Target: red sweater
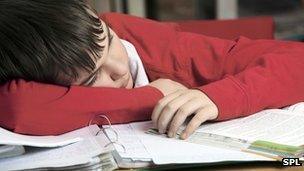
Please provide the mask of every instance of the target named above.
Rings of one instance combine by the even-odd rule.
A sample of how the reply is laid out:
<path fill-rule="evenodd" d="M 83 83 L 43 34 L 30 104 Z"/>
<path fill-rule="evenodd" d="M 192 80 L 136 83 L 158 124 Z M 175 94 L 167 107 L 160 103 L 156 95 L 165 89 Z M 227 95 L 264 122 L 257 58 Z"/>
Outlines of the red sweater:
<path fill-rule="evenodd" d="M 160 78 L 168 78 L 181 83 L 191 88 L 198 88 L 209 96 L 219 108 L 219 115 L 217 120 L 225 120 L 249 115 L 266 108 L 278 108 L 304 100 L 304 78 L 302 74 L 304 66 L 304 44 L 300 43 L 268 40 L 252 40 L 242 37 L 235 41 L 225 40 L 176 30 L 172 25 L 120 14 L 108 14 L 101 17 L 109 24 L 119 37 L 132 43 L 136 48 L 142 60 L 150 81 Z M 59 134 L 85 126 L 94 115 L 101 114 L 106 114 L 113 123 L 120 123 L 133 121 L 148 120 L 155 104 L 163 97 L 162 93 L 153 87 L 147 86 L 130 90 L 124 89 L 83 87 L 77 86 L 63 87 L 21 80 L 14 80 L 0 87 L 0 126 L 20 133 L 40 135 Z"/>

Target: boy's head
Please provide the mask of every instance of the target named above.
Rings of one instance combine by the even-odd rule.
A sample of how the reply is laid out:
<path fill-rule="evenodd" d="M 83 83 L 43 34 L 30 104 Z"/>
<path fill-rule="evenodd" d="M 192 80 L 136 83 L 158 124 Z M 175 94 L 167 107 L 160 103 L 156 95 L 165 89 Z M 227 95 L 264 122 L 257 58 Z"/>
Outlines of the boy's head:
<path fill-rule="evenodd" d="M 103 22 L 98 17 L 88 5 L 85 0 L 0 0 L 0 83 L 4 83 L 13 79 L 22 79 L 62 85 L 78 85 L 97 86 L 114 87 L 131 88 L 133 83 L 130 74 L 128 64 L 128 58 L 125 50 L 116 34 Z"/>

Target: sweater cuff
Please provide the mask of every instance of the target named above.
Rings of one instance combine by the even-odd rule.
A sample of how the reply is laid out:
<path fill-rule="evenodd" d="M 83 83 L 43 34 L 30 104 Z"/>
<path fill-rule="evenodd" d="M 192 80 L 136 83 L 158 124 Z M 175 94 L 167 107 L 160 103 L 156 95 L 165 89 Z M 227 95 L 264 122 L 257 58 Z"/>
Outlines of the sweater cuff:
<path fill-rule="evenodd" d="M 158 89 L 151 86 L 142 86 L 144 87 L 139 87 L 134 89 L 130 89 L 129 94 L 130 92 L 129 97 L 133 97 L 129 99 L 131 105 L 132 104 L 128 110 L 124 110 L 124 112 L 119 114 L 115 114 L 111 115 L 111 122 L 114 123 L 125 123 L 139 121 L 144 121 L 149 120 L 151 119 L 151 115 L 154 108 L 157 103 L 163 96 L 162 92 L 158 90 Z M 120 104 L 123 102 L 119 103 Z"/>
<path fill-rule="evenodd" d="M 148 107 L 147 111 L 150 119 L 151 111 L 152 111 L 159 100 L 164 97 L 164 96 L 161 91 L 154 87 L 150 86 L 144 86 L 142 87 L 136 88 L 136 91 L 131 91 L 133 96 L 135 97 L 136 103 L 135 109 L 140 108 L 142 108 L 142 106 L 146 106 Z"/>
<path fill-rule="evenodd" d="M 215 103 L 218 108 L 219 112 L 218 117 L 215 119 L 219 121 L 231 119 L 241 117 L 246 115 L 249 111 L 249 106 L 248 97 L 246 93 L 240 84 L 231 76 L 227 76 L 223 79 L 200 87 L 197 88 L 202 91 Z"/>

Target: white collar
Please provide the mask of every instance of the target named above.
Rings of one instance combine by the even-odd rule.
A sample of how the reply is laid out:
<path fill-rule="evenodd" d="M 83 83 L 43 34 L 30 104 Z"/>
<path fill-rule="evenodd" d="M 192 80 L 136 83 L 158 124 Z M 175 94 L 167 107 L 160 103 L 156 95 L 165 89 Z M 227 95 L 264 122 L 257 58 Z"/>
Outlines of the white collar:
<path fill-rule="evenodd" d="M 120 39 L 126 50 L 129 58 L 129 65 L 131 73 L 134 83 L 134 87 L 140 87 L 149 84 L 149 81 L 146 73 L 142 62 L 134 46 L 134 45 L 127 41 L 122 39 Z"/>

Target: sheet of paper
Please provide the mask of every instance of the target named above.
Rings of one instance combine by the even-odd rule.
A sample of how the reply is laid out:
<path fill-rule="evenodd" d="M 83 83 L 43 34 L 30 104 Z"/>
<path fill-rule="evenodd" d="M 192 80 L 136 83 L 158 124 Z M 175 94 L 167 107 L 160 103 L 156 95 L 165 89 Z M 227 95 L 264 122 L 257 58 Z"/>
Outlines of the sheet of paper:
<path fill-rule="evenodd" d="M 279 109 L 272 109 L 270 110 L 265 110 L 250 116 L 243 118 L 228 121 L 202 125 L 197 131 L 200 132 L 210 133 L 232 137 L 244 139 L 252 141 L 257 140 L 264 140 L 279 143 L 291 145 L 304 145 L 304 113 L 292 111 L 283 110 Z"/>
<path fill-rule="evenodd" d="M 89 128 L 87 127 L 80 129 L 64 134 L 57 136 L 31 136 L 14 133 L 4 129 L 0 127 L 0 144 L 7 145 L 22 145 L 26 146 L 43 147 L 57 147 L 62 146 L 80 141 L 83 139 L 81 137 L 85 135 L 89 135 Z"/>
<path fill-rule="evenodd" d="M 207 163 L 227 161 L 271 161 L 272 159 L 267 158 L 259 156 L 253 154 L 245 153 L 238 151 L 224 149 L 213 147 L 195 144 L 186 142 L 182 140 L 174 139 L 161 136 L 146 134 L 145 131 L 152 127 L 152 123 L 149 121 L 147 122 L 143 122 L 131 123 L 131 125 L 138 138 L 140 139 L 151 156 L 155 164 L 186 163 Z"/>
<path fill-rule="evenodd" d="M 68 136 L 75 136 L 72 134 L 78 135 L 83 137 L 83 141 L 78 142 L 63 147 L 51 148 L 32 148 L 26 149 L 26 154 L 21 156 L 14 157 L 12 158 L 0 159 L 0 170 L 17 170 L 28 169 L 54 167 L 62 167 L 75 165 L 84 164 L 91 162 L 93 158 L 102 153 L 107 152 L 109 149 L 104 148 L 104 145 L 108 143 L 108 139 L 102 134 L 95 136 L 90 135 L 95 133 L 100 129 L 95 125 L 78 131 L 71 134 Z"/>
<path fill-rule="evenodd" d="M 23 146 L 19 146 L 5 145 L 0 145 L 0 159 L 3 158 L 11 157 L 20 155 L 24 154 L 25 151 Z"/>
<path fill-rule="evenodd" d="M 282 109 L 285 110 L 286 110 L 300 114 L 304 116 L 304 102 L 300 102 L 293 105 L 289 106 L 288 106 Z"/>
<path fill-rule="evenodd" d="M 125 149 L 126 150 L 123 149 L 121 145 L 115 145 L 115 147 L 117 151 L 122 158 L 132 158 L 132 160 L 148 161 L 152 160 L 150 155 L 147 151 L 145 147 L 135 133 L 133 129 L 130 124 L 120 124 L 118 125 L 112 125 L 112 128 L 117 132 L 118 138 L 118 143 L 123 145 Z M 107 129 L 107 133 L 111 139 L 116 139 L 115 135 L 112 130 Z"/>

